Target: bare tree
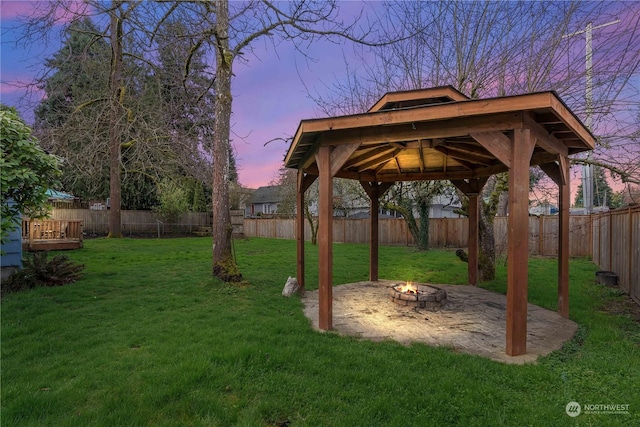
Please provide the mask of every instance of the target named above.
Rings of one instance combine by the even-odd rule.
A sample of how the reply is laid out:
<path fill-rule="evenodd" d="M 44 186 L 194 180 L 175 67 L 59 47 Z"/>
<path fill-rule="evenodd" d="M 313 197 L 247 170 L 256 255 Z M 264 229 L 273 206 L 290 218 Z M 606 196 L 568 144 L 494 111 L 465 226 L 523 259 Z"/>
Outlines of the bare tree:
<path fill-rule="evenodd" d="M 600 68 L 594 74 L 594 98 L 592 111 L 595 131 L 601 136 L 593 162 L 597 162 L 628 182 L 637 182 L 638 147 L 631 136 L 638 132 L 636 113 L 628 114 L 629 108 L 638 108 L 637 103 L 629 104 L 631 99 L 638 99 L 637 73 L 640 66 L 639 9 L 630 3 L 618 2 L 421 2 L 388 2 L 387 29 L 401 24 L 413 37 L 372 50 L 365 50 L 360 56 L 362 73 L 350 73 L 346 80 L 333 83 L 333 95 L 315 96 L 327 114 L 357 112 L 340 110 L 341 106 L 361 106 L 362 111 L 386 92 L 444 85 L 451 85 L 472 98 L 500 96 L 546 90 L 556 90 L 584 121 L 587 111 L 585 104 L 585 57 L 579 40 L 564 37 L 590 22 L 624 17 L 622 27 L 602 33 L 599 43 L 598 52 Z M 481 255 L 488 259 L 483 277 L 490 278 L 495 274 L 492 250 L 492 220 L 505 187 L 501 185 L 502 179 L 498 177 L 488 181 L 483 190 L 490 205 L 483 208 L 485 225 L 480 231 Z M 354 69 L 358 66 L 350 61 L 349 68 Z M 581 157 L 573 162 L 586 162 Z"/>
<path fill-rule="evenodd" d="M 213 121 L 212 78 L 203 75 L 202 56 L 188 54 L 195 43 L 195 39 L 185 36 L 184 28 L 169 20 L 178 3 L 143 3 L 118 0 L 110 3 L 88 2 L 81 8 L 62 0 L 37 5 L 36 10 L 24 22 L 25 41 L 33 41 L 38 35 L 49 35 L 58 25 L 55 17 L 62 15 L 71 23 L 64 26 L 63 40 L 66 44 L 47 65 L 35 84 L 46 89 L 49 98 L 41 101 L 36 114 L 36 127 L 48 149 L 66 158 L 64 182 L 90 198 L 110 197 L 110 237 L 120 237 L 120 210 L 123 203 L 151 208 L 157 199 L 157 183 L 166 175 L 187 176 L 208 184 L 211 175 L 203 173 L 212 168 L 205 152 Z M 65 70 L 56 80 L 56 73 Z"/>
<path fill-rule="evenodd" d="M 358 19 L 346 24 L 339 18 L 337 1 L 317 2 L 295 1 L 283 3 L 274 3 L 266 0 L 251 2 L 229 2 L 225 0 L 219 0 L 214 2 L 197 2 L 182 5 L 194 31 L 200 31 L 201 37 L 198 47 L 211 47 L 215 54 L 215 66 L 216 118 L 212 141 L 213 173 L 212 203 L 213 207 L 213 275 L 227 281 L 239 280 L 240 274 L 232 254 L 231 238 L 232 230 L 229 213 L 229 159 L 232 103 L 231 86 L 234 62 L 252 50 L 252 46 L 260 39 L 267 39 L 276 44 L 282 41 L 290 41 L 300 50 L 303 43 L 311 43 L 319 39 L 337 37 L 358 42 L 365 42 L 366 30 L 356 35 L 354 23 Z"/>

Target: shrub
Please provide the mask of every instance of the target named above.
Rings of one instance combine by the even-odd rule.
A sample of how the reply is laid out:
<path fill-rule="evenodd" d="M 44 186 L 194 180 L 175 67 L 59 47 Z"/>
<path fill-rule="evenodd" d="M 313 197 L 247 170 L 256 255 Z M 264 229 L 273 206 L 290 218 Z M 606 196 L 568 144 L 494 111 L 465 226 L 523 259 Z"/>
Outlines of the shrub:
<path fill-rule="evenodd" d="M 23 269 L 18 271 L 2 283 L 2 293 L 15 292 L 26 289 L 31 289 L 37 287 L 47 287 L 60 286 L 75 282 L 81 277 L 80 272 L 86 267 L 82 264 L 74 263 L 65 255 L 57 255 L 48 261 L 48 251 L 36 252 L 31 256 L 28 256 L 23 259 Z"/>

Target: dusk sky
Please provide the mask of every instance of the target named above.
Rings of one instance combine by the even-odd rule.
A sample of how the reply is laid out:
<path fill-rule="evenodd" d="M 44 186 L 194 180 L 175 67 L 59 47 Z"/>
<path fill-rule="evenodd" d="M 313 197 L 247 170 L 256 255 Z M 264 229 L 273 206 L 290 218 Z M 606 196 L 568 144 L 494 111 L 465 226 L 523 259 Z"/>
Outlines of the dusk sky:
<path fill-rule="evenodd" d="M 240 182 L 245 186 L 253 188 L 269 184 L 276 176 L 288 148 L 288 143 L 278 140 L 265 145 L 267 141 L 277 138 L 287 138 L 295 133 L 300 120 L 317 116 L 314 102 L 307 96 L 304 81 L 312 91 L 320 90 L 344 73 L 342 47 L 331 43 L 318 43 L 305 51 L 316 61 L 310 62 L 290 44 L 284 42 L 275 50 L 268 41 L 258 41 L 254 46 L 254 53 L 245 55 L 249 63 L 235 61 L 233 89 L 232 143 L 236 151 Z M 6 30 L 16 24 L 16 17 L 30 8 L 29 2 L 0 0 L 0 11 L 2 32 L 0 82 L 0 101 L 8 105 L 17 107 L 27 122 L 31 125 L 33 118 L 33 105 L 43 94 L 36 93 L 25 99 L 26 91 L 22 86 L 30 81 L 42 65 L 43 60 L 61 48 L 61 43 L 56 39 L 31 47 L 29 51 L 14 45 L 15 33 Z"/>
<path fill-rule="evenodd" d="M 266 142 L 274 139 L 291 137 L 295 132 L 300 120 L 321 116 L 314 102 L 308 97 L 307 89 L 315 95 L 321 94 L 336 81 L 344 80 L 346 74 L 343 56 L 352 57 L 352 46 L 348 44 L 342 46 L 327 42 L 317 43 L 304 50 L 315 61 L 309 61 L 289 43 L 282 43 L 275 49 L 268 39 L 261 39 L 252 45 L 255 51 L 245 54 L 246 63 L 238 60 L 234 64 L 232 135 L 241 185 L 253 188 L 267 185 L 276 178 L 289 144 L 281 140 L 274 141 L 264 146 Z M 29 51 L 14 45 L 16 34 L 8 29 L 16 24 L 16 17 L 21 13 L 27 13 L 33 2 L 0 0 L 1 49 L 0 88 L 0 99 L 3 103 L 17 107 L 28 123 L 32 124 L 34 104 L 42 97 L 42 93 L 33 92 L 28 95 L 24 87 L 42 68 L 43 60 L 61 48 L 59 40 L 54 37 L 31 46 Z M 370 9 L 380 6 L 380 2 L 354 2 L 341 2 L 341 13 L 351 14 L 363 7 Z"/>

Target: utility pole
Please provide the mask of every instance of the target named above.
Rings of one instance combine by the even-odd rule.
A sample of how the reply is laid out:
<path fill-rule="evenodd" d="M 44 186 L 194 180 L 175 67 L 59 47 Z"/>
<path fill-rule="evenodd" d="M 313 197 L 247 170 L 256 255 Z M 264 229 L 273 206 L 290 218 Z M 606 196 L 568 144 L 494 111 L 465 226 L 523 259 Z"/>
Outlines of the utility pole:
<path fill-rule="evenodd" d="M 585 91 L 586 111 L 586 115 L 585 124 L 588 129 L 593 132 L 592 122 L 593 108 L 593 94 L 592 81 L 593 77 L 592 50 L 592 31 L 601 28 L 618 23 L 621 21 L 619 19 L 593 27 L 592 22 L 588 22 L 585 29 L 563 36 L 563 38 L 566 38 L 585 33 L 585 58 L 586 66 L 585 83 L 586 87 Z M 591 214 L 593 210 L 593 165 L 586 163 L 582 169 L 583 191 L 583 204 L 586 210 L 586 214 Z M 590 162 L 592 153 L 589 151 L 586 158 Z"/>

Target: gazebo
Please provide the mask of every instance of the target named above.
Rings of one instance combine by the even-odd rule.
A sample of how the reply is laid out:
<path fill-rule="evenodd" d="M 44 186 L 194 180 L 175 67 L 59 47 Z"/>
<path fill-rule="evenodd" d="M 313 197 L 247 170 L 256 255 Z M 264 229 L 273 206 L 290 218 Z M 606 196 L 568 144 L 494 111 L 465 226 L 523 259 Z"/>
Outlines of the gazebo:
<path fill-rule="evenodd" d="M 319 177 L 319 328 L 325 330 L 332 329 L 332 226 L 333 212 L 332 178 L 337 177 L 358 180 L 371 200 L 370 259 L 370 281 L 378 281 L 378 219 L 379 199 L 396 181 L 449 180 L 469 198 L 469 235 L 468 284 L 476 286 L 478 281 L 478 241 L 479 195 L 488 177 L 501 172 L 509 172 L 508 233 L 508 253 L 506 353 L 513 356 L 526 354 L 528 285 L 528 216 L 529 166 L 537 165 L 559 186 L 558 293 L 558 313 L 567 319 L 569 313 L 568 286 L 570 188 L 569 183 L 569 155 L 594 149 L 595 138 L 553 91 L 484 99 L 471 99 L 450 86 L 387 93 L 365 113 L 301 121 L 285 159 L 285 167 L 297 169 L 297 212 L 303 212 L 305 190 Z M 304 216 L 297 214 L 297 281 L 304 291 Z"/>

